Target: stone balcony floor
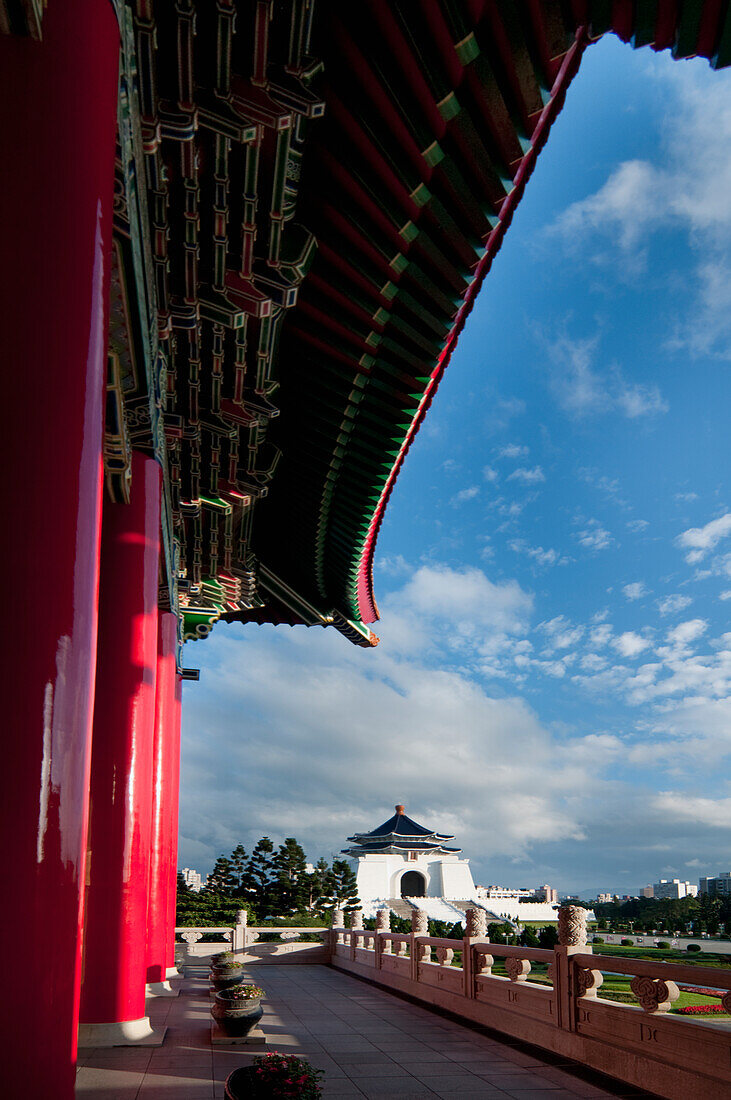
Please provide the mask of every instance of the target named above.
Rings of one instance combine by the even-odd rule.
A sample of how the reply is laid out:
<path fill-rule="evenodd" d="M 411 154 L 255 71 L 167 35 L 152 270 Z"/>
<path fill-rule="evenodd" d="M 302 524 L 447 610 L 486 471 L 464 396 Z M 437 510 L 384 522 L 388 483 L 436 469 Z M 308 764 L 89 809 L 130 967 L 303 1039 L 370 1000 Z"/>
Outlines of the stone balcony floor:
<path fill-rule="evenodd" d="M 266 1050 L 300 1055 L 325 1072 L 322 1095 L 328 1099 L 357 1097 L 424 1100 L 434 1097 L 552 1100 L 556 1098 L 645 1097 L 649 1095 L 556 1056 L 469 1026 L 325 966 L 268 964 L 250 967 L 247 973 L 267 990 L 262 1027 L 268 1039 Z M 161 1048 L 121 1048 L 84 1050 L 80 1055 L 76 1094 L 82 1100 L 223 1100 L 226 1076 L 261 1052 L 248 1047 L 211 1047 L 208 984 L 202 970 L 175 983 L 182 989 L 178 998 L 153 998 L 147 1002 L 152 1025 L 168 1027 Z"/>

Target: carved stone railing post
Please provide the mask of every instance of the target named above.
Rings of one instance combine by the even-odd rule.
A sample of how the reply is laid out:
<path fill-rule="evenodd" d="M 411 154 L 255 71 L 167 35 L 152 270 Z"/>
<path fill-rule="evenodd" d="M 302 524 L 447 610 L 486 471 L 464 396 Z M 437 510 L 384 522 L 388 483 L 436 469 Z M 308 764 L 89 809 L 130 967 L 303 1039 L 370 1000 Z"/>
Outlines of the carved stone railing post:
<path fill-rule="evenodd" d="M 465 997 L 473 999 L 475 995 L 475 984 L 474 980 L 476 972 L 472 948 L 472 943 L 487 940 L 487 914 L 485 910 L 479 907 L 471 907 L 466 910 L 465 925 L 465 935 L 463 941 L 462 963 L 463 975 L 463 990 Z"/>
<path fill-rule="evenodd" d="M 454 949 L 440 946 L 436 948 L 436 955 L 438 964 L 442 966 L 451 967 L 454 955 Z"/>
<path fill-rule="evenodd" d="M 232 948 L 235 953 L 240 953 L 245 952 L 247 935 L 247 911 L 242 909 L 236 912 L 236 922 L 233 931 Z"/>
<path fill-rule="evenodd" d="M 344 924 L 344 913 L 342 909 L 335 908 L 332 912 L 331 921 L 331 941 L 333 954 L 335 951 L 336 946 L 343 942 L 343 933 L 334 931 L 337 928 L 342 928 Z"/>
<path fill-rule="evenodd" d="M 357 937 L 352 932 L 363 929 L 363 913 L 362 909 L 355 909 L 350 912 L 349 926 L 351 930 L 350 941 L 350 949 L 351 959 L 355 959 L 358 941 Z"/>
<path fill-rule="evenodd" d="M 417 941 L 417 936 L 428 936 L 428 916 L 426 912 L 422 910 L 416 909 L 412 913 L 412 927 L 410 951 L 411 959 L 411 976 L 413 981 L 418 981 L 419 975 L 419 964 L 422 959 L 422 946 Z M 430 949 L 425 947 L 428 957 L 425 961 L 429 961 L 431 954 Z"/>
<path fill-rule="evenodd" d="M 551 974 L 555 993 L 558 1027 L 572 1031 L 576 1030 L 578 1009 L 576 1002 L 577 998 L 586 994 L 579 989 L 590 989 L 594 986 L 584 986 L 584 979 L 579 979 L 574 972 L 574 965 L 571 961 L 571 956 L 577 954 L 592 954 L 592 946 L 587 946 L 586 925 L 586 910 L 579 906 L 566 905 L 560 907 L 558 913 L 558 924 L 559 944 L 555 949 L 555 960 Z"/>
<path fill-rule="evenodd" d="M 585 947 L 587 943 L 586 926 L 586 910 L 579 906 L 566 905 L 560 907 L 558 911 L 558 928 L 559 942 L 560 946 Z"/>
<path fill-rule="evenodd" d="M 387 908 L 383 908 L 376 911 L 375 945 L 376 955 L 376 967 L 380 968 L 382 955 L 391 953 L 392 947 L 391 942 L 382 940 L 379 933 L 387 932 L 391 932 L 391 911 Z"/>

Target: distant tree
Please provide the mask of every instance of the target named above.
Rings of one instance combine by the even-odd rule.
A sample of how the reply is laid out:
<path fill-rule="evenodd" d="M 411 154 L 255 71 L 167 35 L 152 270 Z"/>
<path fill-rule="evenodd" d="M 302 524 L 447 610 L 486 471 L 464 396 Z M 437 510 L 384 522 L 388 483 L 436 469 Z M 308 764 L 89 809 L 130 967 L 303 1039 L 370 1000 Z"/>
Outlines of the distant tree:
<path fill-rule="evenodd" d="M 538 948 L 540 944 L 539 936 L 533 927 L 528 926 L 523 929 L 519 936 L 519 945 L 531 948 Z"/>
<path fill-rule="evenodd" d="M 551 950 L 558 945 L 559 940 L 557 927 L 554 925 L 550 925 L 543 928 L 539 931 L 538 938 L 539 944 L 541 948 Z"/>
<path fill-rule="evenodd" d="M 182 872 L 178 871 L 177 874 L 176 887 L 176 891 L 178 902 L 179 902 L 181 898 L 187 898 L 191 896 L 193 892 L 186 882 Z"/>
<path fill-rule="evenodd" d="M 245 896 L 244 891 L 244 883 L 248 861 L 248 856 L 246 851 L 242 845 L 238 844 L 233 850 L 230 858 L 232 879 L 235 883 L 233 890 L 234 895 L 242 898 Z"/>
<path fill-rule="evenodd" d="M 248 862 L 243 878 L 243 894 L 256 908 L 261 917 L 267 916 L 272 912 L 273 896 L 272 886 L 275 880 L 274 860 L 273 856 L 274 846 L 269 837 L 263 837 L 257 843 Z"/>
<path fill-rule="evenodd" d="M 359 907 L 360 901 L 358 894 L 356 876 L 347 861 L 334 859 L 331 867 L 326 876 L 323 900 L 327 908 L 339 908 L 349 912 Z"/>
<path fill-rule="evenodd" d="M 238 885 L 232 861 L 222 854 L 217 860 L 212 872 L 204 889 L 209 894 L 214 894 L 224 898 L 230 898 L 233 894 Z"/>
<path fill-rule="evenodd" d="M 286 838 L 273 857 L 274 881 L 272 889 L 274 907 L 280 914 L 292 914 L 304 907 L 309 896 L 306 869 L 306 857 L 303 849 L 294 838 Z"/>
<path fill-rule="evenodd" d="M 316 864 L 313 873 L 306 876 L 306 897 L 305 904 L 307 909 L 311 911 L 322 908 L 322 902 L 325 894 L 326 888 L 327 877 L 329 869 L 327 861 L 321 857 Z"/>

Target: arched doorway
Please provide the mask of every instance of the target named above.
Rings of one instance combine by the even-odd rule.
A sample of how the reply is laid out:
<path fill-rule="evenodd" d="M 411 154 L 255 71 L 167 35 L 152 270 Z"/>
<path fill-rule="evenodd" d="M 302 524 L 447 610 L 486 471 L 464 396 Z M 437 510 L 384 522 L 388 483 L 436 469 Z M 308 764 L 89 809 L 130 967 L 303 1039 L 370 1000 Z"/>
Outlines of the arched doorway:
<path fill-rule="evenodd" d="M 426 884 L 425 876 L 417 871 L 408 871 L 402 876 L 400 884 L 401 890 L 401 897 L 420 897 L 425 896 Z"/>

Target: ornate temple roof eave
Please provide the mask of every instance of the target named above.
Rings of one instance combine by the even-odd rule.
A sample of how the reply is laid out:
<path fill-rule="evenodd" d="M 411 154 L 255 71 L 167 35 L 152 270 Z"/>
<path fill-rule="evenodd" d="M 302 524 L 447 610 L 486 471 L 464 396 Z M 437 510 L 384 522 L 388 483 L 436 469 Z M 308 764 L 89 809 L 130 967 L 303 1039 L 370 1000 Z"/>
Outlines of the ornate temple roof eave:
<path fill-rule="evenodd" d="M 377 539 L 391 493 L 406 456 L 428 410 L 485 278 L 499 249 L 535 164 L 538 154 L 545 143 L 551 126 L 562 107 L 568 87 L 577 71 L 584 51 L 590 42 L 587 26 L 582 25 L 577 28 L 574 43 L 567 52 L 551 89 L 551 93 L 534 131 L 529 149 L 525 153 L 515 178 L 514 184 L 501 209 L 498 222 L 487 239 L 485 250 L 477 265 L 474 278 L 467 289 L 444 348 L 432 373 L 374 511 L 360 554 L 356 583 L 356 605 L 360 619 L 366 624 L 378 621 L 379 615 L 373 589 L 373 561 Z"/>

